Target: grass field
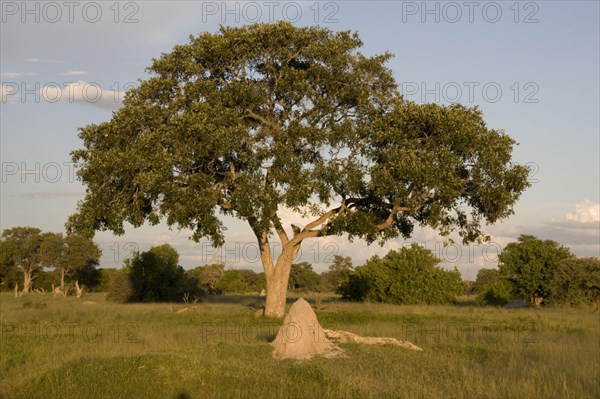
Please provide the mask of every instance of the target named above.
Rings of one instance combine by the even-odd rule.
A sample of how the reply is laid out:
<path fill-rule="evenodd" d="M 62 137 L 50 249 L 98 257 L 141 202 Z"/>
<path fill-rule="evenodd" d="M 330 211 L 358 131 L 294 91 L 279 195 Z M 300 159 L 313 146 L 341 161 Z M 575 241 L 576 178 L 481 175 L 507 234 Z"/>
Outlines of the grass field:
<path fill-rule="evenodd" d="M 323 327 L 346 330 L 367 336 L 388 336 L 410 341 L 422 347 L 424 352 L 414 352 L 391 346 L 342 345 L 346 355 L 339 358 L 302 361 L 278 361 L 271 358 L 271 342 L 282 322 L 254 318 L 250 307 L 258 304 L 259 298 L 248 296 L 215 298 L 200 304 L 193 312 L 175 313 L 183 304 L 115 304 L 106 302 L 102 294 L 90 294 L 81 299 L 34 294 L 16 299 L 8 293 L 1 293 L 0 397 L 7 398 L 264 398 L 338 398 L 442 397 L 446 398 L 505 397 L 600 398 L 600 317 L 594 309 L 504 309 L 469 306 L 401 306 L 342 303 L 325 298 L 317 305 L 317 314 Z"/>

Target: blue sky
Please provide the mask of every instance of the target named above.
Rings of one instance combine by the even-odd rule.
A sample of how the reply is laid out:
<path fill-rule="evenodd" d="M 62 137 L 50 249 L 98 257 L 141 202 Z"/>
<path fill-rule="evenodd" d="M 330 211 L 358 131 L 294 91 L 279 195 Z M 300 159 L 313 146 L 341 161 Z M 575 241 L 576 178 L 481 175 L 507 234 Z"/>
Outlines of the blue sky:
<path fill-rule="evenodd" d="M 48 2 L 1 1 L 0 53 L 1 87 L 0 117 L 2 178 L 0 212 L 0 228 L 28 225 L 51 231 L 63 231 L 66 218 L 75 211 L 77 201 L 83 197 L 84 187 L 74 178 L 69 152 L 81 146 L 76 128 L 108 120 L 127 87 L 147 76 L 144 71 L 153 58 L 201 32 L 218 30 L 218 26 L 284 20 L 300 25 L 320 24 L 335 30 L 357 30 L 364 42 L 363 53 L 376 54 L 387 50 L 396 55 L 389 64 L 406 98 L 417 102 L 460 103 L 480 106 L 490 127 L 503 129 L 518 142 L 513 160 L 533 166 L 532 187 L 523 195 L 510 219 L 486 229 L 494 242 L 487 246 L 443 248 L 441 239 L 431 230 L 417 230 L 412 241 L 422 243 L 443 259 L 446 267 L 457 266 L 465 278 L 473 278 L 480 267 L 494 267 L 498 249 L 525 233 L 562 242 L 580 256 L 600 256 L 600 168 L 599 139 L 600 13 L 598 1 L 418 2 L 403 1 L 283 2 L 102 1 Z M 128 230 L 123 237 L 100 231 L 95 238 L 103 250 L 102 267 L 119 267 L 134 247 L 146 251 L 150 246 L 169 242 L 181 252 L 181 264 L 187 268 L 222 259 L 228 266 L 260 268 L 251 230 L 242 223 L 228 218 L 227 246 L 221 250 L 188 240 L 189 233 L 162 225 Z M 312 262 L 318 271 L 323 270 L 333 254 L 351 256 L 358 265 L 367 258 L 407 244 L 397 239 L 381 247 L 335 237 L 305 242 L 301 259 Z M 297 216 L 282 212 L 285 221 L 302 223 Z"/>

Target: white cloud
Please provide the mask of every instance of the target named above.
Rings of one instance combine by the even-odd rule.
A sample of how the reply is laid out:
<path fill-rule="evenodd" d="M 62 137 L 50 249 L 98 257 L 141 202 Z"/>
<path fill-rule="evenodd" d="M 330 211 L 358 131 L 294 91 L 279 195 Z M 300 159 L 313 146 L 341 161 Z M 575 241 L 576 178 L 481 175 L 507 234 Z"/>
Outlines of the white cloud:
<path fill-rule="evenodd" d="M 9 78 L 11 79 L 21 77 L 29 77 L 38 75 L 38 73 L 34 72 L 1 72 L 0 76 L 4 78 Z"/>
<path fill-rule="evenodd" d="M 79 80 L 79 81 L 67 83 L 62 86 L 55 84 L 49 84 L 40 88 L 40 93 L 41 97 L 44 101 L 53 103 L 60 101 L 64 101 L 72 103 L 86 104 L 108 109 L 115 109 L 119 107 L 124 97 L 125 93 L 112 90 L 104 90 L 96 83 Z"/>
<path fill-rule="evenodd" d="M 585 201 L 576 205 L 576 209 L 574 213 L 570 213 L 566 214 L 566 220 L 573 221 L 581 223 L 585 223 L 600 222 L 600 203 L 594 203 L 587 199 Z"/>
<path fill-rule="evenodd" d="M 87 75 L 87 72 L 78 70 L 73 70 L 62 73 L 61 73 L 58 75 L 65 76 L 76 76 Z"/>
<path fill-rule="evenodd" d="M 25 61 L 31 63 L 57 63 L 60 61 L 56 60 L 49 59 L 31 58 L 26 58 Z"/>

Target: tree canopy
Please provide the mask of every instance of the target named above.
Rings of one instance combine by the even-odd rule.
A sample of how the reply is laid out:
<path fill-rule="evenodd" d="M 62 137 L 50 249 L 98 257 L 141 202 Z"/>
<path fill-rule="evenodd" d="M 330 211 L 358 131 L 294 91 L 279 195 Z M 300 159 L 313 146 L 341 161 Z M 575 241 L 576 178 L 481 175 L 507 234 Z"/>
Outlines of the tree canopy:
<path fill-rule="evenodd" d="M 179 255 L 175 249 L 167 243 L 162 245 L 153 247 L 148 251 L 136 254 L 131 258 L 126 261 L 125 266 L 129 273 L 131 279 L 133 290 L 133 294 L 129 301 L 153 302 L 160 301 L 173 301 L 180 300 L 183 293 L 181 292 L 184 280 L 185 273 L 182 267 L 178 265 Z"/>
<path fill-rule="evenodd" d="M 560 261 L 575 258 L 569 249 L 552 240 L 542 240 L 532 235 L 521 235 L 516 242 L 508 244 L 499 256 L 499 267 L 500 273 L 512 281 L 516 294 L 520 295 L 523 300 L 531 304 L 539 304 L 543 300 L 547 300 L 551 295 L 551 287 L 550 283 Z"/>
<path fill-rule="evenodd" d="M 552 303 L 560 304 L 579 305 L 595 303 L 600 311 L 600 258 L 589 258 L 568 258 L 561 260 L 556 266 L 551 280 L 549 283 L 550 298 Z"/>
<path fill-rule="evenodd" d="M 357 50 L 363 45 L 357 33 L 332 31 L 321 27 L 297 27 L 285 22 L 238 27 L 222 27 L 218 33 L 202 33 L 155 60 L 147 71 L 152 75 L 126 94 L 123 105 L 108 122 L 88 125 L 79 131 L 84 147 L 72 153 L 81 180 L 87 187 L 86 195 L 67 224 L 69 230 L 92 236 L 95 230 L 110 230 L 123 235 L 125 221 L 137 227 L 147 222 L 157 224 L 163 217 L 169 225 L 192 230 L 192 239 L 210 238 L 217 246 L 224 243 L 224 226 L 220 218 L 221 212 L 247 221 L 257 237 L 267 281 L 267 315 L 282 316 L 291 263 L 304 239 L 345 234 L 371 242 L 410 236 L 415 225 L 432 227 L 445 236 L 456 229 L 466 243 L 484 237 L 481 226 L 508 217 L 522 191 L 527 187 L 527 167 L 510 162 L 514 140 L 499 130 L 488 128 L 479 109 L 457 105 L 416 104 L 402 99 L 391 71 L 385 65 L 392 55 L 388 53 L 367 57 Z M 284 226 L 279 212 L 284 208 L 314 219 L 305 226 Z M 275 263 L 268 243 L 274 233 L 284 248 Z"/>
<path fill-rule="evenodd" d="M 35 273 L 43 269 L 43 253 L 41 247 L 46 236 L 40 229 L 31 227 L 13 227 L 15 228 L 5 229 L 2 233 L 0 243 L 0 251 L 1 261 L 4 267 L 13 266 L 17 267 L 21 270 L 23 277 L 23 287 L 22 292 L 28 292 L 31 290 Z"/>
<path fill-rule="evenodd" d="M 41 248 L 43 254 L 44 266 L 48 267 L 52 267 L 60 271 L 61 276 L 60 285 L 61 291 L 65 291 L 65 276 L 68 276 L 78 271 L 84 271 L 86 268 L 93 269 L 98 265 L 101 254 L 101 250 L 90 238 L 86 238 L 78 235 L 70 235 L 64 236 L 60 233 L 48 233 L 43 242 Z"/>

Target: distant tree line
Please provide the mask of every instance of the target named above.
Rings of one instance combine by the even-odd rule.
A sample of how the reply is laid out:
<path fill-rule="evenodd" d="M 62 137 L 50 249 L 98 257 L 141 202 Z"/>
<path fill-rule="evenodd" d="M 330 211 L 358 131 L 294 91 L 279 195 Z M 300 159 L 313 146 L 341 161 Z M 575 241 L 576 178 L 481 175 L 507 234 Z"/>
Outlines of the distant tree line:
<path fill-rule="evenodd" d="M 102 270 L 102 289 L 107 291 L 109 299 L 119 302 L 139 302 L 178 301 L 184 298 L 200 298 L 206 295 L 219 295 L 229 293 L 241 294 L 251 292 L 257 293 L 267 288 L 264 272 L 258 273 L 250 269 L 226 269 L 225 265 L 217 263 L 201 266 L 187 270 L 178 265 L 178 253 L 169 244 L 153 247 L 147 252 L 137 253 L 126 261 L 122 269 Z M 343 285 L 353 268 L 349 257 L 336 256 L 327 273 L 317 274 L 310 263 L 304 262 L 293 264 L 289 282 L 289 289 L 299 292 L 332 292 Z"/>
<path fill-rule="evenodd" d="M 600 309 L 600 258 L 576 258 L 567 248 L 552 240 L 541 240 L 531 235 L 522 235 L 517 242 L 508 244 L 500 254 L 498 269 L 480 269 L 475 282 L 463 282 L 457 269 L 447 270 L 439 266 L 440 260 L 429 250 L 416 244 L 391 251 L 383 257 L 374 256 L 363 265 L 355 268 L 350 257 L 335 256 L 327 271 L 318 274 L 307 261 L 292 264 L 288 286 L 289 291 L 335 293 L 348 300 L 404 304 L 437 304 L 450 303 L 465 292 L 476 295 L 477 302 L 483 305 L 503 305 L 517 297 L 531 305 L 587 305 L 595 303 Z M 85 287 L 86 291 L 107 292 L 109 299 L 119 302 L 149 302 L 180 301 L 184 298 L 200 298 L 206 295 L 256 293 L 266 289 L 265 272 L 258 273 L 250 269 L 226 269 L 225 265 L 217 263 L 209 264 L 186 270 L 179 264 L 179 253 L 168 244 L 153 247 L 126 259 L 121 269 L 98 269 L 101 250 L 92 240 L 79 236 L 48 232 L 32 227 L 16 227 L 2 231 L 0 238 L 0 286 L 3 291 L 14 290 L 20 294 L 32 291 L 70 293 L 74 287 Z"/>
<path fill-rule="evenodd" d="M 4 290 L 14 290 L 19 293 L 27 293 L 34 290 L 62 292 L 65 296 L 75 282 L 78 287 L 86 286 L 91 287 L 97 286 L 100 282 L 100 274 L 97 268 L 101 254 L 100 248 L 90 239 L 73 234 L 65 235 L 60 233 L 44 232 L 37 228 L 29 227 L 14 227 L 3 231 L 0 237 L 0 287 Z"/>

